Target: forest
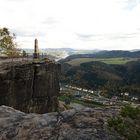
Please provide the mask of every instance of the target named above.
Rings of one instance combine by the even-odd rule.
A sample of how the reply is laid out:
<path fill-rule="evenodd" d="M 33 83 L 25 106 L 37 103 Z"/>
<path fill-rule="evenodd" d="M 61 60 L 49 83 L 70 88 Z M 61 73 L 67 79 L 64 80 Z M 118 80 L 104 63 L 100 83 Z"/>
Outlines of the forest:
<path fill-rule="evenodd" d="M 130 52 L 127 56 L 128 52 L 125 56 L 127 57 L 123 57 L 121 55 L 111 58 L 111 55 L 110 58 L 85 58 L 91 61 L 79 62 L 79 60 L 83 58 L 77 58 L 70 56 L 69 57 L 59 62 L 62 64 L 62 73 L 61 82 L 64 83 L 82 87 L 95 90 L 99 89 L 103 91 L 103 94 L 110 96 L 114 95 L 118 95 L 122 92 L 129 92 L 129 93 L 134 95 L 139 96 L 140 90 L 140 72 L 139 74 L 140 68 L 140 61 L 139 57 L 130 57 L 131 53 Z M 107 59 L 111 60 L 112 61 L 107 61 Z M 136 55 L 139 52 L 135 52 Z M 120 56 L 122 57 L 120 61 Z M 96 60 L 96 61 L 93 60 L 97 59 Z M 127 58 L 128 61 L 126 61 Z M 100 61 L 103 60 L 105 61 Z M 117 59 L 117 64 L 116 62 Z"/>

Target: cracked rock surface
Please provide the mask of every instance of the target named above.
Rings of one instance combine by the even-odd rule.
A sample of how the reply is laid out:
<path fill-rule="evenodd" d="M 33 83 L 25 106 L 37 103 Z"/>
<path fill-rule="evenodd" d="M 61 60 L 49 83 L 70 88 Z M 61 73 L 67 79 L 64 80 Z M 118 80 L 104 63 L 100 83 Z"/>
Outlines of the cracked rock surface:
<path fill-rule="evenodd" d="M 87 108 L 79 110 L 77 110 L 73 109 L 58 113 L 59 112 L 54 112 L 50 113 L 42 114 L 29 113 L 29 114 L 21 112 L 10 107 L 4 106 L 0 106 L 0 140 L 117 140 L 121 139 L 118 135 L 114 134 L 112 134 L 107 130 L 106 125 L 106 121 L 109 116 L 111 116 L 116 115 L 117 111 L 113 108 L 97 108 L 93 109 Z"/>
<path fill-rule="evenodd" d="M 0 63 L 0 105 L 12 106 L 14 108 L 22 111 L 28 113 L 43 113 L 56 111 L 58 106 L 57 107 L 58 100 L 57 98 L 59 94 L 60 89 L 59 82 L 59 77 L 61 69 L 61 65 L 60 64 L 51 62 L 52 63 L 44 63 L 46 62 L 40 63 L 35 63 L 23 61 L 12 62 L 8 62 L 5 60 L 3 64 L 1 60 Z"/>

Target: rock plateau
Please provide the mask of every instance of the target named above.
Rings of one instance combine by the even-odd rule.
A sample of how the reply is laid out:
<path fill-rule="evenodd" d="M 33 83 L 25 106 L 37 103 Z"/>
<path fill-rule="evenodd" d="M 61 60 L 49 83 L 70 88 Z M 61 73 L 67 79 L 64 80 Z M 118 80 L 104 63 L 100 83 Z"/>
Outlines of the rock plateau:
<path fill-rule="evenodd" d="M 7 106 L 0 106 L 0 140 L 121 140 L 121 136 L 120 138 L 117 134 L 111 134 L 106 127 L 106 121 L 110 115 L 111 116 L 116 115 L 116 109 L 112 108 L 98 108 L 92 109 L 88 108 L 77 110 L 73 109 L 62 112 L 53 112 L 44 114 L 24 113 Z"/>

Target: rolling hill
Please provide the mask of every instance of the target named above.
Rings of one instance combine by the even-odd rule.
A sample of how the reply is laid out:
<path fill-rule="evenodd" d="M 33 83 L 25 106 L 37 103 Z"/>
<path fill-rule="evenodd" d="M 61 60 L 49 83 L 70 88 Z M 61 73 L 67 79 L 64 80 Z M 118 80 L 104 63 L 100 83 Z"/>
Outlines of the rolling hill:
<path fill-rule="evenodd" d="M 85 58 L 85 54 L 83 58 L 79 58 L 69 59 L 71 56 L 59 62 L 62 64 L 62 75 L 61 82 L 85 88 L 92 89 L 96 90 L 99 89 L 103 90 L 111 94 L 117 94 L 123 91 L 126 91 L 140 96 L 140 60 L 137 55 L 135 57 L 131 53 L 126 53 L 125 58 L 120 55 L 115 56 L 112 58 Z M 138 52 L 134 54 L 138 54 L 140 54 Z"/>

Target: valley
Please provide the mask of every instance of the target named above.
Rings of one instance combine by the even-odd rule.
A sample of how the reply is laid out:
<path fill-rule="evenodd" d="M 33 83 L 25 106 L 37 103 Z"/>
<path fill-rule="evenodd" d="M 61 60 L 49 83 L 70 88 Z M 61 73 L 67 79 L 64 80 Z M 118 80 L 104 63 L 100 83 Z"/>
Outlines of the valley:
<path fill-rule="evenodd" d="M 134 97 L 140 100 L 140 73 L 139 75 L 140 67 L 140 57 L 137 56 L 139 55 L 133 55 L 135 54 L 139 54 L 139 52 L 132 53 L 130 52 L 121 51 L 118 53 L 115 51 L 108 52 L 110 51 L 106 52 L 100 52 L 96 54 L 94 54 L 72 55 L 64 59 L 60 60 L 60 62 L 62 66 L 62 76 L 60 80 L 64 85 L 70 85 L 74 87 L 79 87 L 95 91 L 102 91 L 102 94 L 104 97 L 111 98 L 114 96 L 120 96 L 121 93 L 129 93 L 130 97 L 129 100 Z M 114 54 L 113 58 L 112 54 Z M 100 55 L 103 54 L 103 56 Z"/>

